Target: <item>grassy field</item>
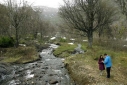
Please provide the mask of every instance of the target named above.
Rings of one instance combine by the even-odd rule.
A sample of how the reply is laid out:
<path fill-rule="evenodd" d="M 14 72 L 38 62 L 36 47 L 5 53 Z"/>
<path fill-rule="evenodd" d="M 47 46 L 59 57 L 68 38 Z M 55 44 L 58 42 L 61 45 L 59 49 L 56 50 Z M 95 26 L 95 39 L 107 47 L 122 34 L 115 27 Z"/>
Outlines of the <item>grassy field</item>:
<path fill-rule="evenodd" d="M 0 62 L 8 63 L 15 64 L 25 63 L 33 61 L 40 59 L 39 58 L 38 54 L 35 48 L 33 47 L 21 47 L 15 48 L 11 47 L 13 48 L 6 48 L 0 49 L 1 51 L 0 58 Z"/>
<path fill-rule="evenodd" d="M 78 54 L 74 55 L 70 54 L 69 56 L 69 53 L 71 53 L 66 50 L 66 54 L 65 51 L 65 49 L 68 49 L 69 49 L 69 46 L 65 46 L 66 44 L 63 45 L 54 51 L 55 54 L 62 54 L 63 51 L 65 55 L 60 55 L 60 57 L 65 57 L 65 64 L 67 65 L 67 69 L 68 69 L 71 76 L 74 81 L 79 85 L 127 85 L 127 81 L 126 83 L 127 77 L 127 53 L 124 51 L 115 51 L 111 49 L 107 49 L 106 47 L 102 47 L 97 45 L 94 45 L 92 49 L 88 49 L 86 43 L 84 43 L 82 44 L 83 48 L 87 51 L 83 54 Z M 103 75 L 101 76 L 99 71 L 98 64 L 98 59 L 101 54 L 104 55 L 102 54 L 106 53 L 111 56 L 113 64 L 112 68 L 111 69 L 111 78 L 109 79 L 106 78 L 106 71 L 103 71 Z M 74 49 L 74 47 L 70 49 L 72 50 Z M 64 52 L 62 49 L 64 48 Z M 68 55 L 66 55 L 67 52 Z M 73 45 L 76 46 L 78 45 Z M 59 53 L 58 51 L 59 49 Z"/>

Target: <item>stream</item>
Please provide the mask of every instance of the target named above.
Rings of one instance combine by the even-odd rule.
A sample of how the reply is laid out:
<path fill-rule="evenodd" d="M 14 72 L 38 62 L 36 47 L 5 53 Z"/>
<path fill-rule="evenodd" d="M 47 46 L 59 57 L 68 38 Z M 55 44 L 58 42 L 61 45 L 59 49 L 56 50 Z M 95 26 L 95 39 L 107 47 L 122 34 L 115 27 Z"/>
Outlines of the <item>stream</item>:
<path fill-rule="evenodd" d="M 6 75 L 2 75 L 1 77 L 3 82 L 0 85 L 74 85 L 69 77 L 68 72 L 64 65 L 64 58 L 56 58 L 53 54 L 53 49 L 54 49 L 58 47 L 57 45 L 51 44 L 49 48 L 42 50 L 43 51 L 39 53 L 41 58 L 41 60 L 31 63 L 16 65 L 11 66 L 10 68 L 12 69 L 10 73 L 11 74 Z"/>

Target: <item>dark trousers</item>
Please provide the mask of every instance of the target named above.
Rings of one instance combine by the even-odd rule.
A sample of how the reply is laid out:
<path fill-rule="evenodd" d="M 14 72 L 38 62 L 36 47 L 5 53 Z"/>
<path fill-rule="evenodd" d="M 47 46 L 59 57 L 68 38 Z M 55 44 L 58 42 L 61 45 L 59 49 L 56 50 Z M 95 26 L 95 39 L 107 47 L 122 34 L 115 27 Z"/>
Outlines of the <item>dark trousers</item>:
<path fill-rule="evenodd" d="M 106 67 L 107 74 L 107 78 L 110 78 L 110 73 L 111 67 Z"/>

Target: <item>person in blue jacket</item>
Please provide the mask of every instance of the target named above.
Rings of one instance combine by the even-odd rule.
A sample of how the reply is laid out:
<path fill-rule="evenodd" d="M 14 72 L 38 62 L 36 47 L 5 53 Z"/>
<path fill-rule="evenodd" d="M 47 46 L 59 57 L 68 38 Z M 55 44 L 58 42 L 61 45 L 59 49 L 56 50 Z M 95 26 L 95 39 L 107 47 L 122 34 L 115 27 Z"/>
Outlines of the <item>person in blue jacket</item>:
<path fill-rule="evenodd" d="M 105 57 L 103 62 L 105 65 L 106 66 L 107 78 L 110 78 L 110 72 L 112 65 L 111 57 L 105 53 L 104 56 Z"/>

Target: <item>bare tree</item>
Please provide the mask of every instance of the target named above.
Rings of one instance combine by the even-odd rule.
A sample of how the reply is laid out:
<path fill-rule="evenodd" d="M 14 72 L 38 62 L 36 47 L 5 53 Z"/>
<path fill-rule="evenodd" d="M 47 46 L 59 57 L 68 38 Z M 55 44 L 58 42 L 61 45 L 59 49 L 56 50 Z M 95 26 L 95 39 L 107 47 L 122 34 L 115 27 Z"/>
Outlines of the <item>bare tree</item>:
<path fill-rule="evenodd" d="M 8 29 L 9 29 L 9 23 L 10 25 L 9 20 L 8 13 L 7 9 L 5 5 L 0 4 L 0 36 L 7 35 L 5 36 L 10 36 Z"/>
<path fill-rule="evenodd" d="M 22 22 L 26 20 L 29 15 L 28 14 L 28 10 L 26 9 L 28 5 L 27 4 L 26 2 L 20 0 L 20 2 L 19 2 L 16 0 L 8 0 L 7 3 L 7 4 L 9 15 L 11 27 L 15 29 L 15 33 L 16 45 L 15 43 L 16 47 L 18 47 L 20 36 L 19 35 L 21 27 Z"/>
<path fill-rule="evenodd" d="M 121 13 L 122 13 L 120 18 L 123 20 L 119 22 L 119 25 L 118 24 L 116 26 L 114 26 L 116 28 L 115 30 L 117 30 L 117 32 L 115 32 L 117 36 L 119 35 L 119 37 L 123 38 L 124 37 L 126 38 L 127 35 L 127 25 L 126 22 L 127 22 L 127 0 L 114 0 L 117 3 L 118 6 L 121 9 Z M 125 17 L 122 16 L 125 15 Z M 122 15 L 122 14 L 124 14 Z M 121 24 L 121 23 L 123 23 Z M 120 26 L 120 25 L 122 25 Z M 126 18 L 125 17 L 126 17 Z M 118 33 L 117 32 L 118 32 Z"/>
<path fill-rule="evenodd" d="M 115 0 L 115 1 L 121 9 L 122 12 L 125 16 L 126 14 L 126 19 L 127 17 L 127 0 Z"/>
<path fill-rule="evenodd" d="M 113 1 L 110 1 L 104 0 L 102 4 L 102 2 L 99 2 L 100 5 L 98 5 L 97 19 L 100 24 L 105 18 L 106 20 L 105 19 L 106 23 L 107 24 L 104 23 L 103 25 L 99 26 L 98 31 L 97 29 L 99 37 L 100 38 L 103 33 L 104 36 L 104 34 L 108 36 L 106 37 L 113 37 L 112 33 L 112 29 L 111 28 L 112 22 L 119 20 L 118 16 L 119 12 L 119 11 L 115 9 L 118 7 L 113 7 L 112 4 L 116 5 L 115 4 Z"/>
<path fill-rule="evenodd" d="M 95 31 L 102 26 L 107 25 L 112 22 L 112 18 L 115 13 L 115 10 L 111 8 L 114 8 L 112 7 L 108 7 L 108 4 L 102 1 L 105 1 L 103 0 L 74 0 L 68 1 L 70 0 L 64 0 L 64 6 L 62 6 L 59 10 L 59 14 L 60 14 L 62 18 L 64 18 L 66 22 L 74 28 L 79 30 L 82 31 L 87 34 L 88 40 L 88 46 L 91 47 L 92 47 L 93 39 L 93 32 Z M 103 6 L 102 4 L 103 2 Z"/>

